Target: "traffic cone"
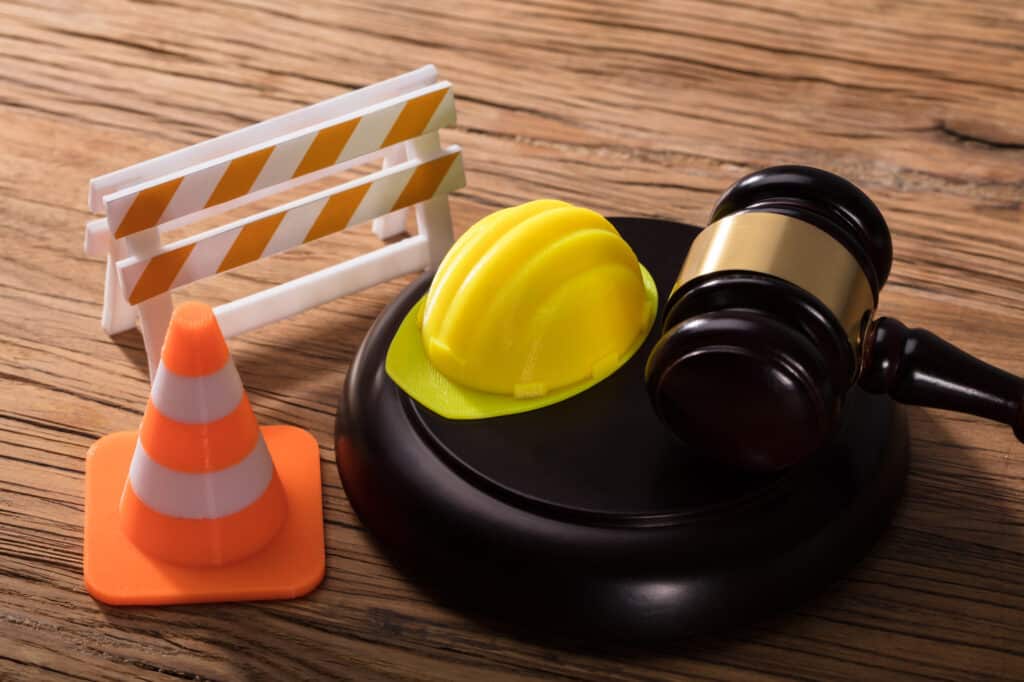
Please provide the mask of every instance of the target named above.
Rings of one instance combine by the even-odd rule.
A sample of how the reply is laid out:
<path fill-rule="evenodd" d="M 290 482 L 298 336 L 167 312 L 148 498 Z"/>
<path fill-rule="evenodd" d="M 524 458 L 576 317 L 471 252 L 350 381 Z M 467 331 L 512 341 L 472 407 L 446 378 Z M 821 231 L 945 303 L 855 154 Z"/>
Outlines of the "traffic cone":
<path fill-rule="evenodd" d="M 112 604 L 160 604 L 290 598 L 306 594 L 322 581 L 325 566 L 319 448 L 311 433 L 291 426 L 259 427 L 211 307 L 190 301 L 174 311 L 139 432 L 112 433 L 96 442 L 87 455 L 83 568 L 86 587 L 97 600 Z"/>

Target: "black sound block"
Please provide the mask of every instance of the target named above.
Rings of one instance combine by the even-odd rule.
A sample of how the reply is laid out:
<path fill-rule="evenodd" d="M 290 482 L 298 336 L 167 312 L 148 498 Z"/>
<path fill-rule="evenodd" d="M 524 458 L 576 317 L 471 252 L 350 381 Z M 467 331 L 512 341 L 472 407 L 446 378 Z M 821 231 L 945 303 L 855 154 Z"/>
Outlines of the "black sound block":
<path fill-rule="evenodd" d="M 384 367 L 388 346 L 403 317 L 430 287 L 429 274 L 414 282 L 380 314 L 354 359 L 341 396 L 336 425 L 337 463 L 348 497 L 362 521 L 401 568 L 447 602 L 534 633 L 553 631 L 574 637 L 631 640 L 661 639 L 724 628 L 797 603 L 849 569 L 869 548 L 891 518 L 906 477 L 908 461 L 905 415 L 890 399 L 853 390 L 845 403 L 841 428 L 829 445 L 797 466 L 775 475 L 748 475 L 725 469 L 676 440 L 654 415 L 645 392 L 642 368 L 660 327 L 658 321 L 641 350 L 615 374 L 586 392 L 556 405 L 530 413 L 475 421 L 451 421 L 436 415 L 409 398 L 387 377 Z M 663 305 L 697 228 L 664 221 L 622 218 L 612 220 L 654 277 Z"/>

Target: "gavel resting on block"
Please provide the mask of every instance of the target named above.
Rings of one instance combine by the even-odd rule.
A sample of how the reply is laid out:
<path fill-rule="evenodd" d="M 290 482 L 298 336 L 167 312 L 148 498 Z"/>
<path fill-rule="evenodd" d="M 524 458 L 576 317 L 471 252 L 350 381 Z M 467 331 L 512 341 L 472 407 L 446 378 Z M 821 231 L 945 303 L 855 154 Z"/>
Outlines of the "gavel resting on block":
<path fill-rule="evenodd" d="M 667 304 L 661 336 L 645 366 L 648 393 L 659 416 L 679 438 L 744 469 L 769 470 L 790 466 L 821 447 L 834 431 L 846 391 L 858 384 L 869 392 L 885 393 L 900 402 L 966 412 L 1008 424 L 1024 442 L 1024 380 L 978 360 L 923 329 L 909 329 L 895 318 L 872 318 L 892 264 L 892 243 L 886 222 L 873 202 L 853 184 L 835 175 L 805 166 L 780 166 L 753 173 L 726 190 L 714 208 L 709 226 L 695 239 Z"/>

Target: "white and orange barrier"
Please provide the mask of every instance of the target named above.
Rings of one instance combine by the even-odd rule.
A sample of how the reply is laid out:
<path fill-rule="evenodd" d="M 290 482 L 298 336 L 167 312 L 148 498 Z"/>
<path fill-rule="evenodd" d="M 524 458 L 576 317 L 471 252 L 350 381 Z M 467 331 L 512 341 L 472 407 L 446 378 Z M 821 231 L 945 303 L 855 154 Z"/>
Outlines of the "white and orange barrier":
<path fill-rule="evenodd" d="M 197 302 L 186 302 L 174 311 L 139 432 L 114 433 L 97 441 L 87 454 L 83 572 L 88 590 L 99 600 L 114 604 L 161 604 L 296 597 L 313 589 L 321 581 L 325 569 L 319 448 L 312 434 L 292 426 L 259 427 L 211 307 Z"/>
<path fill-rule="evenodd" d="M 362 222 L 374 220 L 374 233 L 383 240 L 404 231 L 407 211 L 414 207 L 419 234 L 365 255 L 216 308 L 216 316 L 228 337 L 298 313 L 337 297 L 440 262 L 453 240 L 447 195 L 465 184 L 460 148 L 441 146 L 437 131 L 455 124 L 455 110 L 451 84 L 438 80 L 435 68 L 428 66 L 406 74 L 92 180 L 89 199 L 91 210 L 107 214 L 86 226 L 85 250 L 88 255 L 108 257 L 102 325 L 110 335 L 129 329 L 140 319 L 152 376 L 173 306 L 169 293 L 179 287 L 314 240 Z M 382 171 L 164 246 L 160 234 L 365 162 L 381 160 Z"/>

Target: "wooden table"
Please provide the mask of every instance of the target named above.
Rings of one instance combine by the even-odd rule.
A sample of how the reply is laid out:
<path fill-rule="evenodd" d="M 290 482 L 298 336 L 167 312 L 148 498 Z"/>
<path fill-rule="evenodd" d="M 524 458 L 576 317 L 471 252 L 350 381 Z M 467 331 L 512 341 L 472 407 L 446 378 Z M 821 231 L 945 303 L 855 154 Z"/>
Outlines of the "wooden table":
<path fill-rule="evenodd" d="M 89 598 L 82 583 L 83 458 L 92 441 L 111 431 L 136 429 L 149 391 L 141 338 L 134 331 L 112 341 L 99 328 L 104 265 L 82 255 L 87 183 L 94 176 L 432 62 L 456 85 L 460 125 L 442 137 L 464 147 L 469 184 L 452 202 L 459 230 L 499 207 L 543 196 L 562 197 L 609 214 L 655 216 L 702 223 L 719 192 L 746 172 L 783 161 L 821 166 L 853 179 L 881 205 L 894 232 L 896 260 L 881 311 L 931 329 L 992 362 L 1024 374 L 1024 6 L 1015 0 L 839 3 L 671 2 L 624 7 L 570 0 L 454 3 L 338 3 L 300 8 L 262 0 L 166 0 L 152 4 L 11 1 L 0 6 L 0 233 L 3 239 L 0 274 L 0 678 L 160 679 L 165 678 L 520 679 L 545 676 L 570 679 L 1024 679 L 1024 449 L 1005 428 L 967 417 L 911 408 L 913 465 L 906 500 L 892 530 L 851 574 L 809 604 L 749 628 L 652 652 L 550 648 L 510 638 L 431 603 L 381 558 L 340 488 L 331 441 L 336 398 L 354 351 L 377 313 L 409 280 L 390 282 L 231 342 L 260 421 L 298 424 L 312 431 L 321 444 L 328 563 L 326 581 L 313 595 L 296 601 L 164 608 L 107 608 Z M 185 295 L 219 303 L 374 248 L 377 242 L 364 227 L 188 288 Z"/>

